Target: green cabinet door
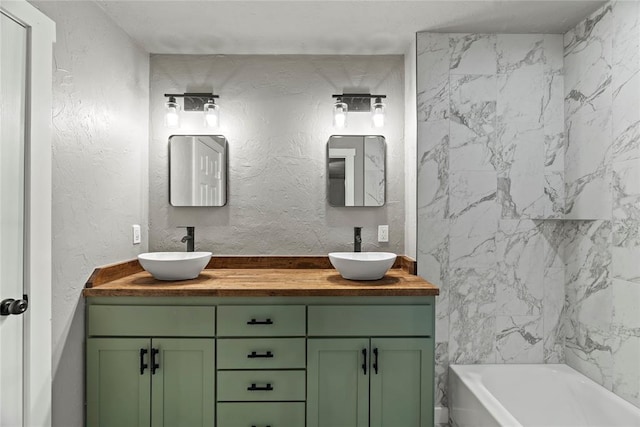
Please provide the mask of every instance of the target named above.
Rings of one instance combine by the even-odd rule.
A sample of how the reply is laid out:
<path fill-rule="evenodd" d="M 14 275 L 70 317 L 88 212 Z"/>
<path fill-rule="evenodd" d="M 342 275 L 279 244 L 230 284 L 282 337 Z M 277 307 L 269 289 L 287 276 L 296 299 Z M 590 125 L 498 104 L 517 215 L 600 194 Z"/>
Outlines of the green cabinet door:
<path fill-rule="evenodd" d="M 369 427 L 369 381 L 370 369 L 369 338 L 337 338 L 335 339 L 308 339 L 307 344 L 307 427 Z"/>
<path fill-rule="evenodd" d="M 434 373 L 433 348 L 433 338 L 371 338 L 372 361 L 372 373 L 370 379 L 370 414 L 371 420 L 370 427 L 433 427 L 433 377 Z"/>
<path fill-rule="evenodd" d="M 213 339 L 179 338 L 175 339 L 163 338 L 159 339 L 153 338 L 151 347 L 159 351 L 155 356 L 155 362 L 159 365 L 152 376 L 152 412 L 151 419 L 153 427 L 213 427 L 215 422 L 215 343 Z"/>
<path fill-rule="evenodd" d="M 87 382 L 86 386 L 87 400 L 87 426 L 92 427 L 150 426 L 150 373 L 148 368 L 141 373 L 140 367 L 142 350 L 142 363 L 149 363 L 150 340 L 135 338 L 88 338 L 87 343 Z"/>

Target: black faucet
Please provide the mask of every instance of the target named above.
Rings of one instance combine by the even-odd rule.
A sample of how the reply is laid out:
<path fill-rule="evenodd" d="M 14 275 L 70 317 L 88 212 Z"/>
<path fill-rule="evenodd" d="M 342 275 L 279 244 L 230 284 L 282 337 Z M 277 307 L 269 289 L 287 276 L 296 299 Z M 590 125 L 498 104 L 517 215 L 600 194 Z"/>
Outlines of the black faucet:
<path fill-rule="evenodd" d="M 195 227 L 193 226 L 180 226 L 176 228 L 186 228 L 187 230 L 187 235 L 183 236 L 181 240 L 182 243 L 187 243 L 187 252 L 194 252 L 195 248 Z"/>
<path fill-rule="evenodd" d="M 361 241 L 362 243 L 361 233 L 362 227 L 354 227 L 354 252 L 361 252 Z"/>

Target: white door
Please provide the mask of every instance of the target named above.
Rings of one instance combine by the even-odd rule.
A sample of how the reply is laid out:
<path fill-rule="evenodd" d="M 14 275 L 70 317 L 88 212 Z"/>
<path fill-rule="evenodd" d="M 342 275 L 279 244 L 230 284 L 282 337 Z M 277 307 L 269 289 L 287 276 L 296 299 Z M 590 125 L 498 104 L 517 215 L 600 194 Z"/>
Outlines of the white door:
<path fill-rule="evenodd" d="M 20 315 L 24 310 L 26 305 L 23 297 L 26 293 L 24 286 L 25 186 L 26 83 L 27 69 L 27 28 L 2 13 L 0 17 L 0 207 L 0 427 L 23 426 L 24 390 L 23 380 L 24 316 Z"/>
<path fill-rule="evenodd" d="M 194 168 L 195 177 L 194 178 L 194 205 L 199 206 L 215 206 L 221 204 L 222 188 L 221 170 L 222 154 L 198 138 L 194 152 L 199 168 Z"/>

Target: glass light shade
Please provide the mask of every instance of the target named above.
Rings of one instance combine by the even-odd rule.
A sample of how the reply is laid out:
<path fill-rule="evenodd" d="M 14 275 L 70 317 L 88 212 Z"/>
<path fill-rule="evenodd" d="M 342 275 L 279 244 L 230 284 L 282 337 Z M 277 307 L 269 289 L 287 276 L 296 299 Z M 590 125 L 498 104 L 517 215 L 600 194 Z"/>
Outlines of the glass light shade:
<path fill-rule="evenodd" d="M 342 128 L 346 127 L 347 116 L 348 108 L 347 104 L 343 102 L 339 97 L 333 107 L 333 123 L 334 127 L 338 128 Z"/>
<path fill-rule="evenodd" d="M 165 109 L 166 107 L 164 122 L 165 126 L 169 128 L 178 128 L 180 125 L 180 116 L 179 114 L 180 110 L 180 106 L 175 100 L 172 96 L 169 101 L 165 103 Z"/>
<path fill-rule="evenodd" d="M 219 126 L 219 106 L 212 101 L 214 100 L 209 100 L 211 101 L 204 104 L 204 113 L 205 127 L 210 128 L 215 128 Z"/>
<path fill-rule="evenodd" d="M 384 127 L 385 113 L 385 105 L 382 103 L 380 98 L 376 98 L 376 102 L 372 105 L 372 123 L 374 127 L 379 128 Z"/>

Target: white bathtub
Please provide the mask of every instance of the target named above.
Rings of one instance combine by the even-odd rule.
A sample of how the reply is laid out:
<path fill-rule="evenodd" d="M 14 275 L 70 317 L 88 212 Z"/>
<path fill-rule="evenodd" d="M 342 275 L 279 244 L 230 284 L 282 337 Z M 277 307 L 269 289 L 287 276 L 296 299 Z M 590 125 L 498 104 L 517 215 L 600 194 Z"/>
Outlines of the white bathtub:
<path fill-rule="evenodd" d="M 453 422 L 452 427 L 478 427 L 482 426 L 519 427 L 640 427 L 640 409 L 619 397 L 566 365 L 548 364 L 550 365 L 451 365 L 449 371 L 449 404 L 450 416 Z"/>

